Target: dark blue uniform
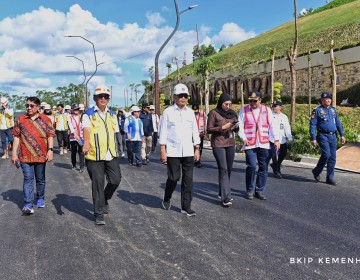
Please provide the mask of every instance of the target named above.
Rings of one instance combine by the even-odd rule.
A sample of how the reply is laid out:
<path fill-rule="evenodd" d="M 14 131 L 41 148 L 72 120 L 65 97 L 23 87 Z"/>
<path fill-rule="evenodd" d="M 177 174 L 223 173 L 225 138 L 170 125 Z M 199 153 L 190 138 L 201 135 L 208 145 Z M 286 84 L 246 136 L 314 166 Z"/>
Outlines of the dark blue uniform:
<path fill-rule="evenodd" d="M 311 141 L 316 140 L 318 143 L 322 151 L 321 156 L 313 172 L 315 176 L 319 175 L 323 170 L 326 164 L 327 168 L 327 180 L 334 180 L 334 170 L 336 162 L 337 136 L 338 131 L 341 137 L 345 136 L 344 135 L 344 131 L 341 123 L 335 108 L 331 106 L 327 108 L 321 105 L 314 109 L 310 121 L 310 131 Z"/>

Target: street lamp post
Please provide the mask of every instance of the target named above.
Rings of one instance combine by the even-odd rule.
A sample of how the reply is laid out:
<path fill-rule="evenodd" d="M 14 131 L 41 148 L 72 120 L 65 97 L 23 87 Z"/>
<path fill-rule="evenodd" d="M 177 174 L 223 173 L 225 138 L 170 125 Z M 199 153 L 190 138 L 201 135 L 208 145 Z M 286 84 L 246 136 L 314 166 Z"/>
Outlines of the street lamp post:
<path fill-rule="evenodd" d="M 158 51 L 155 57 L 155 108 L 156 114 L 160 114 L 160 92 L 159 79 L 159 75 L 158 62 L 160 54 L 163 49 L 175 33 L 177 31 L 180 21 L 180 15 L 185 12 L 194 8 L 198 5 L 194 5 L 190 6 L 186 9 L 180 12 L 179 11 L 178 7 L 177 0 L 174 0 L 177 18 L 176 24 L 174 29 L 172 32 L 163 44 Z"/>
<path fill-rule="evenodd" d="M 84 81 L 82 83 L 82 87 L 83 87 L 86 80 L 86 77 L 84 64 L 83 60 L 82 60 L 75 56 L 69 55 L 71 56 L 65 56 L 68 57 L 72 57 L 80 61 L 81 61 L 83 68 Z M 84 91 L 84 88 L 83 89 Z"/>
<path fill-rule="evenodd" d="M 87 109 L 89 104 L 88 101 L 88 92 L 87 88 L 88 84 L 92 77 L 96 74 L 98 65 L 100 65 L 97 62 L 95 48 L 94 43 L 87 39 L 81 36 L 75 36 L 69 35 L 64 37 L 77 37 L 81 38 L 86 41 L 92 44 L 94 56 L 95 64 L 95 71 L 93 73 L 86 82 L 85 87 L 86 92 L 85 93 L 85 106 Z"/>

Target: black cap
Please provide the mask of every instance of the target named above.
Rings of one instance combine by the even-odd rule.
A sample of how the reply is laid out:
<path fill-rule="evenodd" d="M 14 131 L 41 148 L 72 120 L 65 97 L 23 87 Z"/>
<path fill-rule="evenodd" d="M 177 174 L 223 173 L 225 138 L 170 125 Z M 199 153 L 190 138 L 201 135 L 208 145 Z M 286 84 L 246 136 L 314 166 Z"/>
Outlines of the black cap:
<path fill-rule="evenodd" d="M 250 91 L 248 95 L 248 99 L 251 100 L 259 100 L 257 99 L 262 98 L 262 96 L 260 92 L 258 91 Z"/>
<path fill-rule="evenodd" d="M 282 106 L 282 102 L 277 100 L 277 101 L 274 102 L 272 106 L 272 107 L 281 106 Z"/>
<path fill-rule="evenodd" d="M 198 103 L 194 103 L 193 105 L 192 103 L 192 110 L 199 110 L 199 104 Z"/>
<path fill-rule="evenodd" d="M 145 108 L 150 106 L 149 103 L 145 102 L 143 103 L 142 104 L 142 108 Z"/>
<path fill-rule="evenodd" d="M 331 94 L 327 92 L 323 92 L 321 95 L 321 98 L 328 98 L 332 99 L 332 95 Z"/>

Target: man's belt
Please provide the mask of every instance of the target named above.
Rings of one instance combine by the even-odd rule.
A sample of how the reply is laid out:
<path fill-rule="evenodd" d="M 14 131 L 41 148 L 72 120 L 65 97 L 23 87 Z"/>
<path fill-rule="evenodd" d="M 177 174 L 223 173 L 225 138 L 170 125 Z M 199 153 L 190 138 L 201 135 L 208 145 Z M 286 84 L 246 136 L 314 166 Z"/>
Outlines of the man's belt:
<path fill-rule="evenodd" d="M 333 132 L 318 132 L 318 134 L 328 134 L 333 135 L 331 134 L 336 134 L 336 131 L 331 131 Z"/>

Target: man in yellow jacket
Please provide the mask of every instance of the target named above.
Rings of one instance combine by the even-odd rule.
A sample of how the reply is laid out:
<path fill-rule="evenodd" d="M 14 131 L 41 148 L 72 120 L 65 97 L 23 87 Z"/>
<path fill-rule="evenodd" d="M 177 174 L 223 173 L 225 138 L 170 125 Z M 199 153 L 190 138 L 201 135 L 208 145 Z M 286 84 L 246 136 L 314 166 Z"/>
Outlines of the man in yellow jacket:
<path fill-rule="evenodd" d="M 4 150 L 4 154 L 2 157 L 3 159 L 8 158 L 8 155 L 4 155 L 7 148 L 6 137 L 7 137 L 11 145 L 13 142 L 12 128 L 14 127 L 14 112 L 12 108 L 9 108 L 8 100 L 6 97 L 2 97 L 1 99 L 0 114 L 0 131 L 2 146 L 3 152 Z"/>
<path fill-rule="evenodd" d="M 121 173 L 118 161 L 118 154 L 116 142 L 116 134 L 119 130 L 116 113 L 108 109 L 107 105 L 110 99 L 110 89 L 105 86 L 100 86 L 95 89 L 93 99 L 97 105 L 85 111 L 82 117 L 82 124 L 84 131 L 84 142 L 83 151 L 85 155 L 87 169 L 92 182 L 92 194 L 94 207 L 95 225 L 105 225 L 104 214 L 108 214 L 109 210 L 108 200 L 110 200 L 120 183 L 121 179 Z M 107 180 L 107 184 L 104 190 L 105 175 Z"/>

